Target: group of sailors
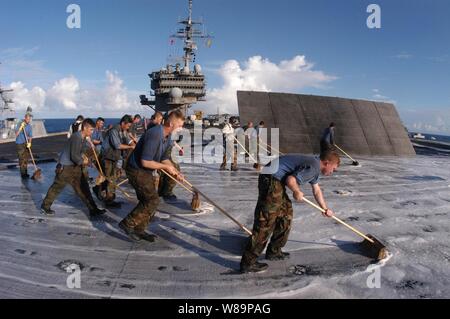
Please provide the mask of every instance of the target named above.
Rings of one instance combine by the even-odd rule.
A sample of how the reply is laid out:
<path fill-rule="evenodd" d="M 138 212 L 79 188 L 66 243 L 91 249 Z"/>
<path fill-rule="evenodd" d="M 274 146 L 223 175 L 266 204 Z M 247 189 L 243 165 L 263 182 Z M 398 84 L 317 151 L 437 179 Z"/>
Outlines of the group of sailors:
<path fill-rule="evenodd" d="M 41 213 L 50 216 L 54 215 L 55 211 L 51 209 L 52 204 L 67 184 L 71 185 L 75 192 L 87 207 L 92 219 L 104 214 L 106 210 L 98 207 L 92 195 L 89 184 L 88 165 L 94 166 L 98 170 L 101 180 L 97 179 L 93 191 L 97 198 L 108 208 L 121 208 L 121 203 L 115 200 L 119 179 L 123 179 L 124 175 L 136 193 L 138 203 L 118 225 L 120 229 L 134 241 L 142 241 L 154 242 L 157 236 L 149 233 L 147 229 L 154 216 L 161 197 L 165 200 L 177 199 L 173 191 L 177 181 L 185 180 L 178 164 L 172 158 L 172 148 L 180 146 L 172 139 L 172 135 L 183 128 L 185 118 L 182 112 L 176 110 L 164 115 L 157 111 L 150 121 L 145 121 L 138 115 L 134 116 L 126 115 L 115 125 L 111 125 L 105 130 L 105 120 L 100 117 L 95 120 L 79 116 L 69 129 L 68 140 L 59 157 L 54 181 L 50 187 L 41 205 Z M 319 175 L 330 176 L 340 164 L 340 157 L 332 148 L 334 141 L 334 123 L 326 129 L 321 140 L 321 156 L 312 156 L 278 153 L 278 170 L 269 174 L 262 170 L 258 149 L 262 142 L 261 135 L 266 124 L 262 121 L 255 128 L 252 122 L 241 128 L 235 123 L 226 122 L 222 131 L 226 148 L 231 144 L 231 152 L 225 151 L 220 170 L 226 170 L 227 159 L 231 157 L 231 171 L 237 171 L 237 153 L 240 148 L 249 156 L 253 158 L 248 141 L 257 139 L 255 168 L 260 172 L 258 182 L 258 201 L 255 209 L 253 230 L 242 255 L 240 269 L 242 273 L 264 271 L 269 265 L 256 261 L 267 245 L 265 258 L 269 260 L 282 260 L 290 257 L 288 253 L 281 250 L 287 242 L 293 216 L 292 203 L 285 189 L 292 190 L 293 198 L 299 202 L 303 201 L 302 185 L 310 184 L 317 203 L 324 211 L 324 217 L 333 217 L 333 211 L 327 206 L 319 185 Z M 26 169 L 27 160 L 26 155 L 31 150 L 32 132 L 30 122 L 32 114 L 27 114 L 17 128 L 16 139 L 20 170 L 22 178 L 29 178 Z M 236 137 L 238 129 L 244 134 L 245 142 L 241 143 Z M 158 179 L 158 172 L 163 172 L 162 177 Z"/>

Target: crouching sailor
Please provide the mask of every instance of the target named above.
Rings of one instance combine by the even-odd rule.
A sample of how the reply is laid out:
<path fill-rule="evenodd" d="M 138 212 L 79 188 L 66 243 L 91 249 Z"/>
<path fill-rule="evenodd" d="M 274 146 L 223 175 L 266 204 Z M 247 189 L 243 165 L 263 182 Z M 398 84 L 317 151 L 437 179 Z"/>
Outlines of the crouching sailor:
<path fill-rule="evenodd" d="M 67 184 L 71 185 L 75 192 L 88 208 L 91 218 L 103 214 L 107 211 L 98 208 L 91 194 L 86 176 L 83 172 L 83 167 L 89 163 L 87 157 L 83 156 L 84 143 L 86 142 L 86 138 L 91 136 L 94 130 L 95 124 L 91 119 L 86 119 L 81 123 L 82 127 L 81 131 L 73 133 L 60 156 L 59 162 L 57 166 L 55 180 L 49 189 L 45 198 L 41 206 L 41 212 L 46 215 L 54 215 L 55 212 L 51 209 L 51 205 Z"/>
<path fill-rule="evenodd" d="M 270 168 L 271 162 L 266 166 L 259 178 L 258 186 L 259 195 L 255 211 L 253 234 L 249 239 L 241 260 L 240 269 L 242 273 L 263 271 L 269 268 L 267 264 L 257 262 L 257 257 L 262 253 L 270 237 L 270 242 L 266 250 L 266 260 L 283 260 L 289 258 L 289 253 L 283 252 L 282 248 L 286 245 L 291 227 L 293 215 L 292 203 L 286 191 L 287 186 L 293 193 L 295 201 L 302 202 L 304 195 L 299 185 L 310 184 L 317 203 L 326 211 L 323 215 L 331 218 L 334 214 L 327 206 L 318 183 L 320 173 L 326 176 L 331 175 L 341 162 L 338 153 L 331 151 L 322 154 L 320 157 L 299 155 L 287 155 L 279 157 L 278 170 L 272 174 L 265 173 Z"/>

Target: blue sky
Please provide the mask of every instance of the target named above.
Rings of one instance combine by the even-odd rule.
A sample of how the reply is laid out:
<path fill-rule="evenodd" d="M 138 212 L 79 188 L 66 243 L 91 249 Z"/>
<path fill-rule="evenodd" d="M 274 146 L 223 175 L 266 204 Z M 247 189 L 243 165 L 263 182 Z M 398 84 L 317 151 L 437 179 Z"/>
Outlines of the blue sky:
<path fill-rule="evenodd" d="M 259 56 L 279 67 L 282 60 L 290 60 L 299 55 L 305 57 L 308 64 L 313 70 L 322 72 L 329 79 L 309 85 L 288 88 L 285 90 L 302 93 L 394 101 L 406 125 L 428 131 L 446 132 L 450 127 L 450 2 L 446 0 L 392 0 L 386 1 L 340 0 L 319 0 L 311 1 L 289 0 L 266 1 L 246 0 L 194 0 L 194 17 L 203 17 L 207 28 L 215 36 L 211 49 L 201 44 L 197 59 L 207 74 L 209 88 L 218 90 L 216 96 L 226 91 L 226 71 L 220 71 L 226 61 L 235 60 L 243 70 L 252 70 L 246 63 L 251 57 Z M 38 95 L 38 90 L 29 98 L 33 87 L 39 87 L 49 96 L 56 96 L 72 83 L 68 80 L 51 91 L 57 81 L 69 77 L 76 80 L 80 91 L 89 90 L 91 95 L 110 85 L 131 99 L 149 89 L 148 72 L 159 69 L 177 49 L 169 44 L 169 36 L 176 30 L 178 18 L 186 17 L 187 0 L 42 0 L 1 0 L 0 27 L 3 36 L 0 45 L 0 79 L 3 85 L 21 81 L 26 102 Z M 58 112 L 57 97 L 52 100 L 47 98 L 41 108 L 43 118 L 64 114 L 71 116 L 79 111 L 69 103 Z M 82 29 L 72 31 L 66 27 L 66 8 L 71 2 L 81 5 Z M 367 6 L 371 3 L 380 4 L 382 11 L 382 28 L 378 30 L 367 29 Z M 256 79 L 271 90 L 282 91 L 284 86 L 262 79 Z M 119 111 L 137 107 L 133 103 L 124 105 Z"/>

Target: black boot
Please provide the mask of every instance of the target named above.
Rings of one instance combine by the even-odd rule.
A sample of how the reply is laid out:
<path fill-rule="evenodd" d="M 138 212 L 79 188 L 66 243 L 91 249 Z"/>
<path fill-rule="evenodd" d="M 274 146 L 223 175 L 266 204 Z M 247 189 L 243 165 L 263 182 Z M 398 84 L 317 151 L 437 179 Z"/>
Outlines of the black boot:
<path fill-rule="evenodd" d="M 135 232 L 133 228 L 127 226 L 123 219 L 119 224 L 119 228 L 123 230 L 128 236 L 128 237 L 134 241 L 139 241 L 142 239 L 140 235 Z"/>
<path fill-rule="evenodd" d="M 42 204 L 41 207 L 41 213 L 48 216 L 53 216 L 55 215 L 55 211 L 49 208 L 45 208 Z"/>
<path fill-rule="evenodd" d="M 106 207 L 115 208 L 121 208 L 121 206 L 122 206 L 120 202 L 112 201 L 105 201 L 105 205 Z"/>
<path fill-rule="evenodd" d="M 94 189 L 92 189 L 97 198 L 101 201 L 105 200 L 104 199 L 102 195 L 101 196 L 101 191 L 100 186 L 97 185 L 92 188 Z"/>
<path fill-rule="evenodd" d="M 100 216 L 106 213 L 106 210 L 105 209 L 101 209 L 97 207 L 98 208 L 96 208 L 92 210 L 90 210 L 90 215 L 91 217 L 95 217 Z"/>
<path fill-rule="evenodd" d="M 240 268 L 240 272 L 243 273 L 256 273 L 263 272 L 268 269 L 268 265 L 264 263 L 255 262 L 254 264 L 249 264 L 251 265 L 245 264 L 241 264 Z"/>
<path fill-rule="evenodd" d="M 266 253 L 266 257 L 264 257 L 268 260 L 274 261 L 279 260 L 283 260 L 288 259 L 290 258 L 290 254 L 285 252 L 281 252 L 278 254 L 274 254 Z"/>
<path fill-rule="evenodd" d="M 157 236 L 152 234 L 150 234 L 146 232 L 141 232 L 143 233 L 136 233 L 141 239 L 149 242 L 154 242 L 156 240 Z"/>

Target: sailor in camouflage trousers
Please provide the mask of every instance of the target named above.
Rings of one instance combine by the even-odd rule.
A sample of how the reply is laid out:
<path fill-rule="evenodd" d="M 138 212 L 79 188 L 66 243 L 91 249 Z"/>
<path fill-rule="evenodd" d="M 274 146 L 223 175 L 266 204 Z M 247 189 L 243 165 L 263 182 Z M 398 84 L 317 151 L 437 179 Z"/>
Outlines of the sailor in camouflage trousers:
<path fill-rule="evenodd" d="M 294 199 L 300 203 L 303 199 L 303 194 L 299 186 L 309 183 L 312 188 L 314 196 L 318 204 L 326 211 L 323 215 L 329 217 L 333 216 L 333 212 L 328 209 L 318 183 L 320 173 L 326 176 L 330 176 L 340 163 L 339 155 L 334 152 L 327 152 L 320 156 L 288 155 L 277 158 L 278 166 L 276 172 L 271 172 L 272 163 L 267 164 L 260 176 L 258 184 L 259 194 L 254 216 L 254 224 L 252 234 L 249 238 L 241 260 L 240 271 L 243 273 L 264 271 L 268 268 L 268 264 L 256 262 L 258 258 L 271 238 L 266 251 L 266 260 L 283 260 L 289 258 L 289 254 L 281 250 L 287 243 L 293 217 L 293 210 L 292 203 L 287 193 L 286 186 L 292 191 Z"/>

